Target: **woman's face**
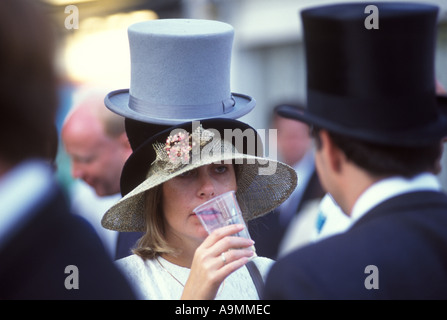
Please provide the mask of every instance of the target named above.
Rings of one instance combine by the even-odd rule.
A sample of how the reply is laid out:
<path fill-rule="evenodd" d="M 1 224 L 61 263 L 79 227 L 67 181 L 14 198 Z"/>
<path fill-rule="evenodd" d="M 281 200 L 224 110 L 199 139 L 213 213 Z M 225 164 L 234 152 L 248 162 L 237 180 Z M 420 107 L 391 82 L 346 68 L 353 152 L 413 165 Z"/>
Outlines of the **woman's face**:
<path fill-rule="evenodd" d="M 187 172 L 168 181 L 162 185 L 162 199 L 165 222 L 166 237 L 170 243 L 176 237 L 176 241 L 189 239 L 201 242 L 208 234 L 197 217 L 193 212 L 194 208 L 208 200 L 227 191 L 236 190 L 237 187 L 234 166 L 231 164 L 209 164 Z"/>

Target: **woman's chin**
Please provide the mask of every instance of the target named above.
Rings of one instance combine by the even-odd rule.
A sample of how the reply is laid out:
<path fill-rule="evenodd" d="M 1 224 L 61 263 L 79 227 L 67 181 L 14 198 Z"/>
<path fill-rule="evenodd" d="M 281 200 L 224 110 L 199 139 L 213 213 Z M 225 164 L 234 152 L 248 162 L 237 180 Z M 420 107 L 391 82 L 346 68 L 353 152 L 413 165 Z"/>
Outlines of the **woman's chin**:
<path fill-rule="evenodd" d="M 201 227 L 198 227 L 197 232 L 197 236 L 203 240 L 208 236 L 208 233 L 203 226 L 199 226 Z"/>
<path fill-rule="evenodd" d="M 192 215 L 191 217 L 193 218 L 193 223 L 195 227 L 195 234 L 199 237 L 204 240 L 208 235 L 208 233 L 202 224 L 199 219 L 196 215 Z"/>

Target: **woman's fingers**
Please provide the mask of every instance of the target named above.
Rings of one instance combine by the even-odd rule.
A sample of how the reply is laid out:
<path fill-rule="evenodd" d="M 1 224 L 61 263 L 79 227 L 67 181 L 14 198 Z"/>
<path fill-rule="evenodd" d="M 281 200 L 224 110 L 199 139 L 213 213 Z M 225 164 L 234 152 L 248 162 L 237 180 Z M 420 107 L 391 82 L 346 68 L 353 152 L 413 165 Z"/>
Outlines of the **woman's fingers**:
<path fill-rule="evenodd" d="M 226 251 L 232 248 L 245 248 L 253 245 L 254 243 L 251 239 L 247 239 L 242 237 L 232 236 L 244 230 L 245 226 L 240 224 L 234 224 L 217 229 L 212 232 L 205 240 L 202 245 L 205 248 L 209 248 L 213 247 L 221 251 Z"/>
<path fill-rule="evenodd" d="M 250 239 L 234 236 L 234 234 L 240 232 L 244 228 L 243 224 L 239 226 L 235 225 L 221 228 L 214 231 L 208 238 L 208 243 L 200 248 L 196 250 L 197 261 L 201 261 L 203 269 L 209 272 L 216 271 L 214 281 L 223 281 L 224 278 L 245 264 L 256 254 L 253 247 L 254 242 Z"/>
<path fill-rule="evenodd" d="M 228 236 L 215 243 L 215 245 L 209 248 L 208 251 L 210 256 L 215 256 L 220 258 L 220 260 L 227 262 L 235 260 L 242 257 L 251 257 L 254 252 L 254 246 L 253 248 L 254 241 L 245 238 L 230 236 Z M 222 258 L 225 257 L 225 259 Z"/>
<path fill-rule="evenodd" d="M 231 235 L 233 235 L 241 231 L 245 228 L 245 226 L 241 224 L 234 224 L 219 228 L 215 230 L 207 237 L 203 243 L 204 246 L 207 247 L 211 246 L 215 243 L 221 239 Z"/>
<path fill-rule="evenodd" d="M 237 264 L 235 265 L 239 266 L 236 269 L 246 263 L 245 258 L 249 259 L 253 257 L 256 253 L 250 248 L 248 249 L 237 249 L 229 250 L 225 252 L 222 252 L 217 258 L 215 262 L 216 266 L 217 269 L 228 270 L 232 269 L 233 268 L 227 266 L 233 266 L 233 262 L 241 260 L 242 264 L 241 265 Z"/>
<path fill-rule="evenodd" d="M 210 299 L 214 298 L 220 285 L 228 275 L 245 265 L 255 253 L 252 247 L 254 243 L 251 239 L 236 236 L 234 235 L 243 230 L 246 226 L 240 225 L 231 225 L 217 229 L 208 236 L 205 240 L 196 250 L 192 264 L 190 274 L 183 293 L 182 298 L 195 298 Z"/>
<path fill-rule="evenodd" d="M 217 263 L 222 262 L 224 265 L 228 263 L 244 257 L 250 258 L 254 253 L 254 249 L 253 247 L 254 241 L 246 238 L 235 236 L 234 235 L 243 230 L 246 226 L 239 224 L 227 226 L 214 230 L 207 238 L 204 242 L 202 248 L 206 256 L 211 257 L 217 257 Z M 214 261 L 213 266 L 215 266 L 216 262 Z"/>

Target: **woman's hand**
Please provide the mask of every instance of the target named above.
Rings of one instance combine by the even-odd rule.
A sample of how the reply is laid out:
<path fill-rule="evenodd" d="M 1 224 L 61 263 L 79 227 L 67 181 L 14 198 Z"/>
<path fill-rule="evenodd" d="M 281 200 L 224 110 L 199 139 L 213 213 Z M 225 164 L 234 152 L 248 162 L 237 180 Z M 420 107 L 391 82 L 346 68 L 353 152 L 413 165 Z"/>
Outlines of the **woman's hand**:
<path fill-rule="evenodd" d="M 251 240 L 240 237 L 230 236 L 243 230 L 245 226 L 237 224 L 220 228 L 212 232 L 196 250 L 193 260 L 189 277 L 183 290 L 182 299 L 198 299 L 202 300 L 209 299 L 214 299 L 221 284 L 228 275 L 245 265 L 254 254 L 254 251 L 250 247 L 255 243 Z"/>

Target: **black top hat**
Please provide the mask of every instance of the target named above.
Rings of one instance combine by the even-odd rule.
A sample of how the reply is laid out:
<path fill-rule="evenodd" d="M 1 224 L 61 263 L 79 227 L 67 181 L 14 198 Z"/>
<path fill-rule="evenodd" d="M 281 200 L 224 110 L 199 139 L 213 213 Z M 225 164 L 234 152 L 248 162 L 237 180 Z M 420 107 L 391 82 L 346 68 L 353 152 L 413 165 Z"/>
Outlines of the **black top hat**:
<path fill-rule="evenodd" d="M 435 90 L 434 57 L 436 38 L 437 7 L 430 5 L 410 3 L 394 3 L 389 2 L 371 4 L 376 7 L 375 15 L 377 29 L 365 27 L 365 21 L 374 12 L 365 10 L 367 3 L 357 3 L 332 5 L 313 8 L 302 11 L 307 67 L 307 109 L 297 111 L 286 106 L 279 108 L 278 112 L 285 116 L 299 120 L 337 133 L 380 144 L 395 145 L 421 145 L 436 141 L 447 135 L 447 97 L 436 97 Z"/>

